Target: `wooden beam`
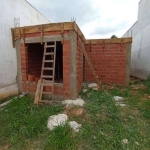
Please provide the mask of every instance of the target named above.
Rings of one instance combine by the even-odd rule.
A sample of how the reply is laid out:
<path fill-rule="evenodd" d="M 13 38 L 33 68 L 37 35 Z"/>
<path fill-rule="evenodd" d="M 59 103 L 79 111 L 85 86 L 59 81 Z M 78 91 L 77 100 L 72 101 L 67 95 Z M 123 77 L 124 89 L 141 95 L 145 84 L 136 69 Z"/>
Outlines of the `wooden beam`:
<path fill-rule="evenodd" d="M 123 38 L 107 39 L 88 39 L 86 40 L 82 32 L 79 27 L 76 23 L 77 22 L 64 22 L 63 25 L 64 25 L 63 30 L 66 31 L 70 31 L 68 30 L 72 31 L 72 30 L 76 31 L 79 36 L 82 40 L 83 42 L 84 40 L 85 44 L 103 44 L 104 41 L 106 43 L 104 44 L 113 43 L 132 43 L 132 38 Z M 28 26 L 24 27 L 14 28 L 14 40 L 20 39 L 23 34 L 23 29 L 25 29 L 25 34 L 38 33 L 42 32 L 41 31 L 41 25 L 37 25 L 33 26 Z M 52 23 L 48 24 L 44 24 L 42 25 L 43 27 L 43 33 L 45 32 L 60 31 L 61 33 L 62 29 L 62 23 Z"/>
<path fill-rule="evenodd" d="M 13 48 L 15 48 L 15 44 L 14 35 L 14 29 L 12 27 L 11 29 L 12 41 Z"/>
<path fill-rule="evenodd" d="M 25 31 L 25 34 L 38 33 L 42 32 L 41 31 L 41 26 L 43 26 L 43 33 L 46 32 L 56 31 L 60 31 L 61 33 L 62 29 L 62 23 L 52 23 L 48 24 L 38 25 L 32 26 L 28 26 L 16 28 L 14 28 L 14 40 L 20 39 L 22 37 L 20 36 L 24 34 Z M 66 30 L 72 30 L 76 31 L 83 41 L 85 41 L 85 38 L 83 34 L 80 29 L 76 23 L 77 22 L 64 22 L 63 24 L 63 28 L 64 32 Z"/>
<path fill-rule="evenodd" d="M 91 44 L 89 43 L 94 44 L 104 44 L 102 43 L 108 44 L 114 43 L 113 44 L 117 43 L 115 44 L 120 43 L 132 43 L 132 38 L 116 38 L 114 39 L 96 39 L 92 40 L 94 39 L 87 40 L 86 39 L 85 44 Z"/>

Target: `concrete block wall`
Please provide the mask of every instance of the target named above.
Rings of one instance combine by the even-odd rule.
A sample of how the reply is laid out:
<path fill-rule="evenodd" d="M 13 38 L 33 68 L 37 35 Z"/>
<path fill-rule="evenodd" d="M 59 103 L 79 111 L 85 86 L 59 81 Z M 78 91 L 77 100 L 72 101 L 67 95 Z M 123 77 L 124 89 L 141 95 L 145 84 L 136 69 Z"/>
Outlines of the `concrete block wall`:
<path fill-rule="evenodd" d="M 131 44 L 117 44 L 114 43 L 110 44 L 104 44 L 106 45 L 100 44 L 86 44 L 85 47 L 86 50 L 92 63 L 95 70 L 100 79 L 103 83 L 112 84 L 125 85 L 129 84 L 130 72 L 129 73 L 130 67 L 129 69 L 130 64 L 130 60 Z M 86 61 L 85 62 L 85 81 L 88 82 L 94 82 L 95 80 L 91 71 Z"/>

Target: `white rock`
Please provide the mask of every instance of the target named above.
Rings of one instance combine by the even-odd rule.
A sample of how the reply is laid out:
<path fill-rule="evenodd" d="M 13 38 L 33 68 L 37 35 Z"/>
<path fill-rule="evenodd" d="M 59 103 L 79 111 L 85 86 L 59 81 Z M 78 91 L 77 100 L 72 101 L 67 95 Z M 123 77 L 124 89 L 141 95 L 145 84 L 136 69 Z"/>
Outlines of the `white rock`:
<path fill-rule="evenodd" d="M 117 101 L 121 101 L 125 99 L 123 98 L 118 96 L 114 96 L 114 100 Z"/>
<path fill-rule="evenodd" d="M 139 144 L 136 140 L 134 143 L 138 146 Z"/>
<path fill-rule="evenodd" d="M 91 83 L 87 86 L 90 88 L 97 87 L 97 84 L 95 83 Z"/>
<path fill-rule="evenodd" d="M 133 116 L 129 116 L 130 119 L 134 119 L 134 117 Z"/>
<path fill-rule="evenodd" d="M 47 128 L 50 130 L 52 130 L 56 127 L 61 125 L 62 126 L 65 124 L 68 119 L 68 116 L 65 114 L 57 114 L 59 115 L 54 115 L 49 117 L 48 119 Z"/>
<path fill-rule="evenodd" d="M 125 104 L 120 104 L 121 107 L 125 107 L 127 105 Z"/>
<path fill-rule="evenodd" d="M 93 87 L 95 88 L 91 88 L 94 90 L 98 90 L 98 87 Z"/>
<path fill-rule="evenodd" d="M 87 89 L 85 89 L 81 90 L 85 93 L 87 92 Z"/>
<path fill-rule="evenodd" d="M 122 103 L 117 102 L 115 105 L 118 106 L 125 107 L 127 105 Z"/>
<path fill-rule="evenodd" d="M 69 123 L 70 127 L 75 131 L 73 132 L 79 132 L 80 128 L 81 128 L 81 124 L 78 124 L 78 123 L 74 121 L 70 121 Z"/>
<path fill-rule="evenodd" d="M 85 102 L 83 99 L 79 98 L 75 99 L 77 100 L 66 100 L 62 101 L 62 104 L 69 106 L 72 105 L 80 106 L 84 106 Z"/>
<path fill-rule="evenodd" d="M 125 144 L 128 144 L 128 139 L 124 139 L 121 141 Z"/>
<path fill-rule="evenodd" d="M 19 98 L 21 98 L 28 94 L 28 92 L 23 92 L 20 96 L 19 94 Z"/>

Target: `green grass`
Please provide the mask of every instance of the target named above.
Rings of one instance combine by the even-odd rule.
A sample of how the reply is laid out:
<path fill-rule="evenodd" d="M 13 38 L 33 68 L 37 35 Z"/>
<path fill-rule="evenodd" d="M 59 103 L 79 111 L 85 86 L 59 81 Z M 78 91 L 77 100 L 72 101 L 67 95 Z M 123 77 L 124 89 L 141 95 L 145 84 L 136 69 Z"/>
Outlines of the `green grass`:
<path fill-rule="evenodd" d="M 86 110 L 86 116 L 76 117 L 70 116 L 68 120 L 72 121 L 74 120 L 83 125 L 79 133 L 74 133 L 67 123 L 64 127 L 59 126 L 52 131 L 50 131 L 46 128 L 48 117 L 52 115 L 62 113 L 63 111 L 63 105 L 47 106 L 40 106 L 38 107 L 33 105 L 33 99 L 29 97 L 15 99 L 2 110 L 0 110 L 0 145 L 4 146 L 9 145 L 9 149 L 14 150 L 38 149 L 41 150 L 117 150 L 146 150 L 150 149 L 150 100 L 143 96 L 146 91 L 137 90 L 138 94 L 131 94 L 132 89 L 130 86 L 126 87 L 116 86 L 113 90 L 109 90 L 104 93 L 90 89 L 85 93 L 81 92 L 80 95 L 86 102 L 85 108 Z M 115 105 L 115 101 L 113 100 L 113 96 L 121 96 L 125 98 L 124 102 L 126 105 L 126 107 L 120 107 Z M 121 141 L 124 139 L 128 139 L 128 144 L 125 144 Z M 145 85 L 150 81 L 145 81 Z M 140 82 L 136 84 L 142 84 Z M 138 145 L 136 144 L 138 141 Z"/>
<path fill-rule="evenodd" d="M 42 106 L 38 107 L 33 105 L 33 99 L 32 99 L 29 97 L 25 97 L 23 98 L 13 99 L 13 101 L 2 110 L 0 112 L 0 141 L 2 145 L 3 141 L 8 141 L 9 144 L 14 147 L 18 147 L 20 145 L 24 145 L 28 144 L 24 141 L 27 139 L 35 138 L 36 137 L 40 137 L 43 133 L 47 132 L 46 126 L 48 117 L 51 115 L 57 114 L 61 112 L 62 112 L 63 109 L 61 105 L 56 107 Z"/>
<path fill-rule="evenodd" d="M 150 94 L 150 78 L 149 76 L 145 83 L 146 87 L 147 87 L 146 92 L 148 94 Z"/>

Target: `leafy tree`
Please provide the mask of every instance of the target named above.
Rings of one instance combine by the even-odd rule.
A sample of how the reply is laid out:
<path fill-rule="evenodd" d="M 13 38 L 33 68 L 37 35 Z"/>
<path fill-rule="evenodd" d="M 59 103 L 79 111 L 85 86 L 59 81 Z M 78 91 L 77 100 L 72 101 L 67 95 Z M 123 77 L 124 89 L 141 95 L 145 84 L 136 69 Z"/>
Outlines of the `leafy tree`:
<path fill-rule="evenodd" d="M 116 35 L 112 35 L 111 38 L 117 38 L 117 36 Z"/>

